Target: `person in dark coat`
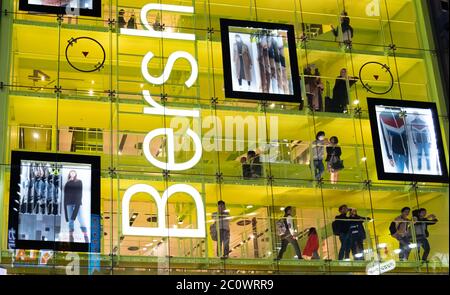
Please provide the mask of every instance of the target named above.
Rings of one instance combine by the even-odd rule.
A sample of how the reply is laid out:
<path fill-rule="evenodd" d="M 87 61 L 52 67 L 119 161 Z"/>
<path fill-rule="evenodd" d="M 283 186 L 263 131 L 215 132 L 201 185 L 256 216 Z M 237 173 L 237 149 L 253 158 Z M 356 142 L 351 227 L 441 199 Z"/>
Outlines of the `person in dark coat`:
<path fill-rule="evenodd" d="M 120 9 L 119 13 L 118 22 L 119 28 L 125 28 L 127 24 L 127 22 L 124 17 L 125 15 L 125 11 L 124 9 Z"/>
<path fill-rule="evenodd" d="M 358 78 L 356 77 L 348 77 L 347 70 L 348 69 L 342 68 L 339 75 L 336 80 L 333 90 L 333 112 L 344 113 L 342 112 L 347 111 L 347 106 L 349 103 L 348 91 L 347 90 L 346 83 L 347 77 L 349 81 L 349 87 L 353 86 L 357 82 Z"/>
<path fill-rule="evenodd" d="M 247 160 L 250 166 L 250 177 L 253 178 L 258 178 L 262 177 L 262 164 L 260 158 L 260 156 L 254 151 L 248 151 L 247 156 Z"/>
<path fill-rule="evenodd" d="M 81 180 L 77 179 L 77 174 L 75 170 L 71 170 L 68 175 L 68 179 L 64 187 L 64 206 L 65 218 L 69 225 L 69 241 L 74 243 L 74 234 L 73 236 L 75 230 L 74 225 L 75 220 L 79 220 L 80 228 L 84 236 L 85 242 L 88 243 L 89 241 L 88 237 L 87 228 L 82 215 L 82 211 L 80 207 L 82 206 L 82 201 L 83 185 Z"/>
<path fill-rule="evenodd" d="M 251 177 L 250 164 L 247 163 L 247 159 L 246 157 L 242 157 L 240 160 L 240 161 L 242 165 L 242 174 L 244 179 L 250 179 Z"/>
<path fill-rule="evenodd" d="M 335 218 L 337 225 L 337 233 L 339 234 L 339 238 L 341 245 L 338 256 L 338 260 L 349 259 L 350 251 L 349 225 L 347 213 L 348 213 L 348 206 L 346 205 L 341 205 L 339 208 L 339 212 L 340 214 L 335 217 Z"/>
<path fill-rule="evenodd" d="M 340 23 L 342 34 L 339 44 L 343 43 L 346 47 L 346 49 L 351 49 L 352 47 L 353 29 L 350 24 L 350 19 L 348 16 L 347 12 L 343 11 L 341 14 L 340 19 Z M 339 32 L 338 28 L 334 28 L 331 24 L 332 31 L 335 37 L 338 37 L 339 33 Z"/>
<path fill-rule="evenodd" d="M 331 138 L 330 136 L 330 143 L 326 148 L 326 152 L 327 154 L 326 159 L 328 171 L 330 172 L 330 180 L 332 184 L 336 184 L 338 180 L 338 176 L 339 170 L 340 170 L 344 167 L 337 167 L 336 164 L 337 163 L 341 160 L 340 157 L 342 154 L 341 148 L 338 145 L 338 139 L 336 136 L 332 136 Z"/>
<path fill-rule="evenodd" d="M 349 221 L 350 219 L 349 225 L 349 229 L 350 247 L 354 260 L 364 260 L 364 249 L 363 242 L 366 238 L 366 234 L 363 223 L 365 221 L 370 220 L 370 218 L 362 217 L 357 215 L 357 210 L 353 208 L 350 209 Z"/>

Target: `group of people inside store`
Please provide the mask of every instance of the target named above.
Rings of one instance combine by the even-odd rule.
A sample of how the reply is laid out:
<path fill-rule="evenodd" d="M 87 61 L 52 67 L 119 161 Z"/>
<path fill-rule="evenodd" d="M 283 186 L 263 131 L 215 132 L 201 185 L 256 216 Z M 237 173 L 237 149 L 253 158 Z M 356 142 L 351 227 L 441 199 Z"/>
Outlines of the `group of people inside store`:
<path fill-rule="evenodd" d="M 399 241 L 399 259 L 402 261 L 408 261 L 410 253 L 412 249 L 417 248 L 419 256 L 422 247 L 424 251 L 421 258 L 423 262 L 428 261 L 428 257 L 431 249 L 428 239 L 429 235 L 428 226 L 436 224 L 438 221 L 434 214 L 427 214 L 427 210 L 423 208 L 416 209 L 412 211 L 412 219 L 408 218 L 411 212 L 411 207 L 405 207 L 401 209 L 401 214 L 392 221 L 389 227 L 390 235 Z M 416 244 L 414 242 L 413 235 L 415 235 Z"/>
<path fill-rule="evenodd" d="M 407 261 L 411 252 L 413 243 L 412 232 L 414 232 L 419 257 L 421 249 L 423 247 L 422 261 L 427 261 L 430 250 L 428 226 L 436 224 L 438 220 L 434 214 L 427 215 L 427 210 L 424 208 L 414 210 L 412 214 L 413 218 L 409 220 L 409 215 L 411 210 L 408 206 L 401 209 L 401 215 L 395 218 L 389 228 L 391 235 L 400 242 L 399 260 L 403 261 Z M 338 254 L 338 260 L 350 260 L 350 252 L 355 260 L 365 260 L 364 241 L 366 238 L 366 233 L 364 223 L 372 219 L 368 217 L 359 216 L 356 209 L 343 204 L 338 208 L 339 213 L 331 224 L 333 235 L 337 236 L 340 242 L 340 248 Z M 276 222 L 276 232 L 281 241 L 281 246 L 275 260 L 281 260 L 290 243 L 295 251 L 295 258 L 301 259 L 305 256 L 311 259 L 320 259 L 319 252 L 319 239 L 316 227 L 311 227 L 305 231 L 307 234 L 307 240 L 302 252 L 298 242 L 298 237 L 305 237 L 296 230 L 295 219 L 292 206 L 287 206 L 284 210 L 284 216 Z M 216 248 L 217 256 L 223 258 L 228 258 L 230 251 L 230 216 L 224 201 L 220 200 L 218 203 L 218 210 L 212 214 L 214 222 L 210 227 L 210 233 L 213 240 L 217 242 Z"/>
<path fill-rule="evenodd" d="M 316 65 L 312 64 L 306 66 L 304 69 L 304 79 L 306 96 L 309 109 L 315 112 L 324 112 L 345 113 L 348 111 L 349 99 L 347 87 L 347 81 L 350 88 L 358 81 L 359 77 L 348 76 L 347 69 L 343 68 L 341 69 L 338 77 L 336 78 L 332 93 L 330 91 L 330 86 L 328 81 L 324 84 L 322 81 L 320 72 Z M 325 96 L 323 96 L 324 90 L 325 92 Z"/>
<path fill-rule="evenodd" d="M 244 179 L 252 179 L 261 178 L 263 174 L 261 159 L 259 154 L 252 150 L 251 150 L 247 152 L 247 157 L 244 156 L 240 158 L 240 160 L 242 167 L 242 174 Z"/>
<path fill-rule="evenodd" d="M 344 165 L 343 160 L 341 160 L 342 151 L 340 146 L 338 145 L 339 141 L 337 136 L 331 136 L 329 139 L 325 138 L 325 131 L 320 131 L 316 134 L 316 138 L 312 143 L 312 153 L 314 176 L 317 181 L 322 181 L 325 170 L 324 161 L 325 159 L 327 170 L 330 174 L 330 180 L 333 185 L 337 183 L 340 170 L 344 169 Z M 240 161 L 242 169 L 242 175 L 243 179 L 255 179 L 263 177 L 263 166 L 260 155 L 251 149 L 247 154 L 247 156 L 240 157 Z"/>
<path fill-rule="evenodd" d="M 342 152 L 341 148 L 338 144 L 339 141 L 337 136 L 331 136 L 329 139 L 325 138 L 325 131 L 319 131 L 316 135 L 315 139 L 312 143 L 312 154 L 313 162 L 314 176 L 317 181 L 322 181 L 325 168 L 323 161 L 324 159 L 327 164 L 327 170 L 330 174 L 330 180 L 331 184 L 336 184 L 338 180 L 339 172 L 340 170 L 344 169 L 343 159 L 342 161 L 341 158 Z"/>

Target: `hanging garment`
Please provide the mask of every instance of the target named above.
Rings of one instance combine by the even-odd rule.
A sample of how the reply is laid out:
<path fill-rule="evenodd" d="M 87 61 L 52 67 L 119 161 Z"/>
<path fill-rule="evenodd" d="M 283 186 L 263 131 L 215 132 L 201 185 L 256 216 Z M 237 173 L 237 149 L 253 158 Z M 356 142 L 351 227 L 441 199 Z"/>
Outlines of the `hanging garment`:
<path fill-rule="evenodd" d="M 236 73 L 236 78 L 239 79 L 243 79 L 247 81 L 252 81 L 251 72 L 252 61 L 249 50 L 248 46 L 241 41 L 242 42 L 237 42 L 234 44 L 233 53 L 233 62 L 235 63 Z"/>
<path fill-rule="evenodd" d="M 284 47 L 279 47 L 280 56 L 281 72 L 281 76 L 284 94 L 291 94 L 289 90 L 289 85 L 287 75 L 286 66 L 286 62 L 284 54 Z"/>
<path fill-rule="evenodd" d="M 265 93 L 269 93 L 270 89 L 271 77 L 271 70 L 269 54 L 269 45 L 267 41 L 267 38 L 268 37 L 264 36 L 261 38 L 262 58 L 264 66 L 264 72 L 265 76 L 260 78 L 265 81 L 264 83 L 265 87 L 264 91 Z"/>
<path fill-rule="evenodd" d="M 278 44 L 275 38 L 272 38 L 272 44 L 274 51 L 274 58 L 276 70 L 276 75 L 277 83 L 278 93 L 282 93 L 284 88 L 282 79 L 281 66 L 281 62 L 280 55 L 279 51 Z"/>
<path fill-rule="evenodd" d="M 266 90 L 267 86 L 267 81 L 265 77 L 266 75 L 265 70 L 266 72 L 266 68 L 264 62 L 263 53 L 263 49 L 260 41 L 257 43 L 258 57 L 259 71 L 261 82 L 261 91 L 264 93 L 269 92 Z"/>

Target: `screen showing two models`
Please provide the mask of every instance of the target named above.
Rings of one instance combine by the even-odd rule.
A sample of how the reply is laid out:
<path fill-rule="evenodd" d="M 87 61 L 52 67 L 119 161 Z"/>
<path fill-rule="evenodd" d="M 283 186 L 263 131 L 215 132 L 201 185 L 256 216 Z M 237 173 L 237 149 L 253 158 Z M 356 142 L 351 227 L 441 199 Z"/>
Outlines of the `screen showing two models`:
<path fill-rule="evenodd" d="M 262 28 L 237 27 L 229 26 L 229 45 L 231 63 L 232 81 L 232 87 L 233 91 L 275 94 L 292 95 L 293 91 L 289 55 L 287 36 L 287 31 L 283 30 L 270 30 Z"/>
<path fill-rule="evenodd" d="M 433 121 L 433 115 L 431 109 L 404 107 L 399 107 L 375 105 L 379 138 L 382 154 L 384 171 L 388 173 L 392 173 L 434 175 L 443 175 L 439 154 L 436 130 Z"/>
<path fill-rule="evenodd" d="M 90 243 L 91 207 L 91 165 L 87 164 L 22 160 L 20 170 L 20 194 L 18 236 L 19 240 L 61 242 Z"/>

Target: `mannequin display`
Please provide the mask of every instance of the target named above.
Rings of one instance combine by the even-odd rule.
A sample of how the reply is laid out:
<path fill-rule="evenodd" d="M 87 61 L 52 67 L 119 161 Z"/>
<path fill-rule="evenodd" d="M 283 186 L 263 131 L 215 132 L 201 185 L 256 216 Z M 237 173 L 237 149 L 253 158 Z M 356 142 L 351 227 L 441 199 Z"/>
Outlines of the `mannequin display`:
<path fill-rule="evenodd" d="M 59 185 L 60 181 L 59 179 L 60 177 L 58 169 L 52 168 L 54 169 L 50 168 L 49 171 L 48 183 L 47 196 L 47 215 L 59 215 Z"/>
<path fill-rule="evenodd" d="M 28 202 L 30 191 L 31 180 L 32 176 L 30 175 L 31 171 L 30 167 L 28 166 L 22 166 L 21 169 L 22 169 L 21 173 L 23 174 L 21 176 L 22 178 L 20 194 L 20 207 L 19 212 L 23 214 L 29 212 L 27 212 Z"/>
<path fill-rule="evenodd" d="M 28 183 L 27 192 L 27 202 L 26 213 L 31 214 L 33 210 L 34 206 L 34 201 L 35 191 L 34 187 L 35 183 L 35 176 L 34 171 L 35 167 L 33 163 L 31 163 L 30 166 Z"/>
<path fill-rule="evenodd" d="M 34 187 L 35 192 L 34 203 L 34 207 L 32 213 L 37 214 L 41 213 L 42 214 L 43 214 L 41 210 L 45 210 L 43 200 L 44 202 L 45 194 L 44 172 L 42 166 L 38 166 L 35 171 L 35 177 L 36 179 Z"/>
<path fill-rule="evenodd" d="M 65 219 L 69 226 L 69 241 L 74 242 L 75 221 L 77 220 L 79 224 L 81 232 L 83 233 L 85 242 L 87 243 L 89 242 L 86 224 L 85 224 L 81 209 L 82 203 L 83 185 L 81 180 L 77 179 L 77 174 L 75 170 L 71 170 L 68 175 L 68 179 L 64 187 L 64 207 Z"/>
<path fill-rule="evenodd" d="M 235 65 L 237 80 L 238 78 L 239 87 L 242 91 L 242 80 L 246 80 L 248 85 L 248 90 L 250 90 L 252 80 L 251 69 L 253 64 L 249 49 L 249 48 L 242 40 L 239 34 L 235 34 L 235 42 L 233 46 L 233 61 Z"/>
<path fill-rule="evenodd" d="M 43 186 L 41 187 L 42 191 L 40 201 L 40 210 L 41 214 L 45 215 L 47 214 L 48 216 L 48 205 L 50 202 L 49 196 L 48 191 L 49 193 L 49 185 L 48 180 L 49 182 L 49 174 L 50 176 L 49 170 L 47 166 L 43 166 L 43 175 L 42 180 Z"/>

